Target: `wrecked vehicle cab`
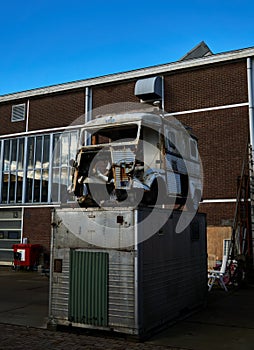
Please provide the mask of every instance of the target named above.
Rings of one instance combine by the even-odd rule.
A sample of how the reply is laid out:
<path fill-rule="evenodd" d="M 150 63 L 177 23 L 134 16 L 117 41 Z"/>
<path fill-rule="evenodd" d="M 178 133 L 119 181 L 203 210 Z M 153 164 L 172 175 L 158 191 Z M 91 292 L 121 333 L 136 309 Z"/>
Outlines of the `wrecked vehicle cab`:
<path fill-rule="evenodd" d="M 176 120 L 169 120 L 157 114 L 149 113 L 125 113 L 116 115 L 99 117 L 87 123 L 81 131 L 80 144 L 75 161 L 73 163 L 73 189 L 79 203 L 85 206 L 94 205 L 103 206 L 105 203 L 115 205 L 122 202 L 129 205 L 143 204 L 147 205 L 166 204 L 170 198 L 181 205 L 190 194 L 194 208 L 198 207 L 202 192 L 201 169 L 197 148 L 197 141 L 191 133 Z"/>

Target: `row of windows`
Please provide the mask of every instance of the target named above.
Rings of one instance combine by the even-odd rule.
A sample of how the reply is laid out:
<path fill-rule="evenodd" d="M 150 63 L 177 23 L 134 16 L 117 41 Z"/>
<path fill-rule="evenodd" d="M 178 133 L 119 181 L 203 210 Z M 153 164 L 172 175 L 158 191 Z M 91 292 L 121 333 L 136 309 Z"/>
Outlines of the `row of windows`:
<path fill-rule="evenodd" d="M 62 197 L 67 195 L 67 188 L 71 183 L 71 171 L 70 160 L 75 158 L 78 139 L 78 131 L 71 131 L 67 132 L 41 135 L 36 136 L 22 137 L 14 139 L 7 139 L 0 141 L 0 162 L 3 166 L 0 172 L 0 203 L 4 204 L 37 203 L 53 203 L 63 201 Z"/>

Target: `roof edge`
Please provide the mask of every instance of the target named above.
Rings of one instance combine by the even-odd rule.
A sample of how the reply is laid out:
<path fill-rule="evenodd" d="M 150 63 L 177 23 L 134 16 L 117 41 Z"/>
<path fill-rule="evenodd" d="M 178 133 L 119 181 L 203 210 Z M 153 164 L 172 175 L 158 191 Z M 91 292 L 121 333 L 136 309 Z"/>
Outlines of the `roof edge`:
<path fill-rule="evenodd" d="M 141 77 L 161 74 L 165 72 L 169 72 L 211 64 L 228 61 L 246 58 L 254 56 L 254 47 L 253 47 L 243 49 L 205 56 L 204 57 L 178 61 L 139 69 L 92 78 L 54 85 L 30 90 L 3 95 L 0 95 L 0 103 L 19 99 L 23 99 L 38 96 L 82 88 L 91 87 L 102 84 L 115 82 L 127 79 L 137 79 Z"/>

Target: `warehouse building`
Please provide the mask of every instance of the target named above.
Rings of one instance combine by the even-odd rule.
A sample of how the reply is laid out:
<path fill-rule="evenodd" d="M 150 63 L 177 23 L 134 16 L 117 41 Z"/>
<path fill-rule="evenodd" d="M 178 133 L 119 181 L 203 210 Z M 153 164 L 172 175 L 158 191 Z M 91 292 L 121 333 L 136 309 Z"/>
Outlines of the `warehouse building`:
<path fill-rule="evenodd" d="M 46 258 L 50 248 L 51 220 L 52 209 L 66 199 L 66 190 L 71 182 L 71 167 L 69 161 L 75 157 L 80 125 L 94 117 L 100 111 L 106 111 L 105 106 L 116 104 L 126 110 L 135 104 L 140 104 L 141 96 L 135 92 L 138 82 L 144 79 L 160 77 L 162 83 L 160 105 L 168 117 L 173 116 L 186 125 L 191 127 L 199 142 L 199 150 L 203 166 L 204 178 L 203 199 L 198 210 L 207 214 L 209 258 L 210 264 L 214 264 L 216 259 L 220 259 L 230 240 L 237 199 L 237 181 L 241 175 L 243 162 L 247 158 L 246 147 L 248 143 L 253 144 L 253 71 L 254 47 L 217 54 L 213 54 L 207 45 L 202 42 L 176 62 L 95 78 L 83 80 L 0 96 L 0 115 L 1 119 L 0 144 L 0 264 L 10 264 L 13 259 L 12 244 L 23 242 L 24 237 L 32 244 L 42 244 Z M 75 198 L 67 198 L 70 203 Z"/>

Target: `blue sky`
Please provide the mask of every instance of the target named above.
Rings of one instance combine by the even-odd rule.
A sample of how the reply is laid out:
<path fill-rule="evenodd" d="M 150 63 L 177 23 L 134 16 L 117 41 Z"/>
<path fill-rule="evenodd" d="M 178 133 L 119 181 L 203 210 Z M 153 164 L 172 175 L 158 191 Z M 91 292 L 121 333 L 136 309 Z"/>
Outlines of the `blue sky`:
<path fill-rule="evenodd" d="M 217 0 L 172 1 L 168 0 L 145 1 L 131 0 L 125 1 L 73 0 L 15 1 L 1 2 L 0 11 L 0 95 L 41 87 L 141 68 L 176 61 L 200 42 L 204 40 L 213 52 L 217 53 L 254 46 L 254 2 L 249 0 L 233 0 L 229 1 Z"/>

